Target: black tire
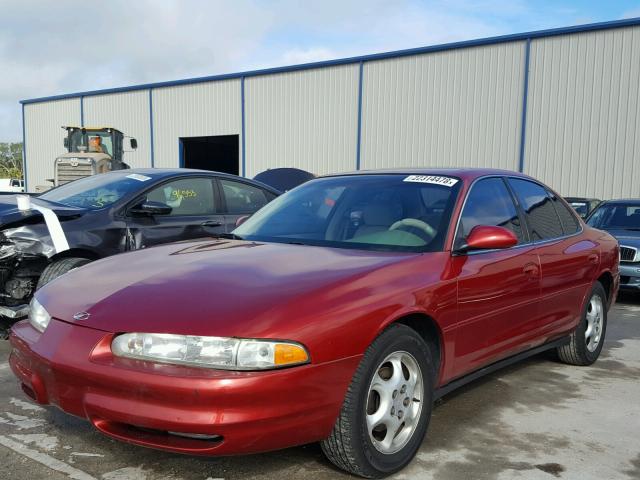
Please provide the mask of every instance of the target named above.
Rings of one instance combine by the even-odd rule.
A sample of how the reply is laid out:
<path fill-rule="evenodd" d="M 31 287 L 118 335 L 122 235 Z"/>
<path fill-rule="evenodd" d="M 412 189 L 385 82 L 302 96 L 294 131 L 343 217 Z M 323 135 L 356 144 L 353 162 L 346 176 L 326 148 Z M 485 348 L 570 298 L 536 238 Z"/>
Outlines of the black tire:
<path fill-rule="evenodd" d="M 342 408 L 330 437 L 320 443 L 326 457 L 339 468 L 353 474 L 368 478 L 380 478 L 401 470 L 412 460 L 422 443 L 431 415 L 435 377 L 434 363 L 428 345 L 413 329 L 401 324 L 394 324 L 379 335 L 366 351 L 356 371 L 346 394 Z M 422 374 L 423 395 L 422 406 L 415 429 L 404 446 L 397 452 L 388 454 L 382 453 L 374 446 L 366 426 L 366 411 L 369 393 L 369 387 L 381 364 L 393 352 L 408 352 L 417 363 Z"/>
<path fill-rule="evenodd" d="M 51 281 L 67 272 L 91 262 L 89 259 L 76 257 L 69 257 L 57 260 L 47 266 L 42 273 L 38 281 L 36 289 L 37 290 Z"/>
<path fill-rule="evenodd" d="M 593 364 L 599 356 L 603 347 L 606 332 L 607 322 L 607 296 L 603 286 L 600 282 L 595 282 L 584 306 L 581 319 L 575 331 L 571 334 L 569 343 L 557 348 L 557 353 L 560 360 L 565 363 L 580 366 L 587 366 Z M 600 328 L 600 336 L 596 347 L 592 352 L 588 347 L 588 342 L 586 336 L 588 325 L 587 315 L 593 310 L 593 301 L 599 301 L 602 308 L 602 324 Z"/>

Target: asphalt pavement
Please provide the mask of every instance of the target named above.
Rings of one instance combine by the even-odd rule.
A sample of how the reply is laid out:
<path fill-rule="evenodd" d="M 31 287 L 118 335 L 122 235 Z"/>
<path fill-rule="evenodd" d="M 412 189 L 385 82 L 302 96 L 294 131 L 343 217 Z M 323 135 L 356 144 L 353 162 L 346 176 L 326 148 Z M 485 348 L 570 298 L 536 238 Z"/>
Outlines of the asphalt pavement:
<path fill-rule="evenodd" d="M 560 364 L 549 354 L 540 355 L 479 380 L 443 398 L 436 406 L 427 436 L 415 460 L 393 479 L 462 479 L 516 479 L 551 480 L 555 478 L 589 480 L 640 479 L 640 296 L 624 296 L 610 313 L 606 343 L 601 358 L 592 367 L 574 367 Z M 175 455 L 128 445 L 111 440 L 98 433 L 86 422 L 50 407 L 44 408 L 34 405 L 20 390 L 8 366 L 9 344 L 0 340 L 0 479 L 32 480 L 36 479 L 123 480 L 294 479 L 315 480 L 351 477 L 335 469 L 323 458 L 319 446 L 310 445 L 267 454 L 240 457 L 204 458 Z"/>

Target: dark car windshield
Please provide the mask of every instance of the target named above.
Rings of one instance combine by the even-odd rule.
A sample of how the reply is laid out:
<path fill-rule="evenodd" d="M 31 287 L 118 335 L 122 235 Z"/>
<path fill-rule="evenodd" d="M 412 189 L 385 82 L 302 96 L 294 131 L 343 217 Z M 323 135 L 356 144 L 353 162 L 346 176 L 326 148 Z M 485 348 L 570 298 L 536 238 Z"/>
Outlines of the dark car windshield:
<path fill-rule="evenodd" d="M 98 209 L 110 206 L 129 194 L 140 190 L 143 185 L 151 179 L 149 176 L 123 171 L 92 176 L 76 180 L 58 187 L 42 194 L 39 198 L 49 201 L 71 206 L 92 209 Z"/>
<path fill-rule="evenodd" d="M 411 251 L 416 252 L 441 250 L 461 183 L 457 178 L 437 176 L 387 174 L 332 177 L 313 180 L 281 196 L 266 206 L 233 232 L 241 238 L 251 240 L 387 251 Z"/>
<path fill-rule="evenodd" d="M 640 203 L 631 203 L 627 204 L 606 204 L 597 208 L 589 218 L 587 222 L 590 226 L 597 228 L 608 230 L 615 230 L 615 229 L 640 231 Z"/>

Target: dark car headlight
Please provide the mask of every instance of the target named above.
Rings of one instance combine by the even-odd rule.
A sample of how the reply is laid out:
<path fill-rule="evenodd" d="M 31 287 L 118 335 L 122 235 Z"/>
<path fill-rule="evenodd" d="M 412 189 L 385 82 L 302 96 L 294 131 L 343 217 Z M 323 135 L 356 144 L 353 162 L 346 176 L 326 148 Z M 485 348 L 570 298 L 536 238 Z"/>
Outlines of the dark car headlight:
<path fill-rule="evenodd" d="M 44 307 L 43 307 L 34 296 L 30 303 L 30 308 L 28 318 L 31 325 L 37 330 L 41 332 L 44 332 L 48 325 L 51 319 L 51 317 Z"/>
<path fill-rule="evenodd" d="M 240 339 L 236 338 L 144 333 L 127 333 L 116 336 L 112 341 L 111 348 L 114 355 L 118 356 L 165 363 L 185 365 L 208 368 L 235 370 L 253 370 L 270 369 L 303 364 L 309 362 L 309 355 L 303 346 L 294 342 L 257 339 Z"/>

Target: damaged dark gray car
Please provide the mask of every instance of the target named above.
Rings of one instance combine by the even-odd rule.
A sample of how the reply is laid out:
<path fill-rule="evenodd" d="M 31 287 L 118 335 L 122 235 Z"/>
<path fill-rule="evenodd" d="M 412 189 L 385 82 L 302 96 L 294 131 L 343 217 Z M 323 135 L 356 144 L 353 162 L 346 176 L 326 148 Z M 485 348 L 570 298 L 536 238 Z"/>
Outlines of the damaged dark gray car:
<path fill-rule="evenodd" d="M 239 218 L 252 214 L 282 192 L 268 185 L 232 175 L 215 172 L 181 169 L 132 169 L 112 172 L 80 179 L 49 191 L 35 198 L 16 195 L 0 196 L 0 316 L 5 327 L 27 314 L 29 301 L 37 288 L 68 271 L 94 260 L 119 253 L 169 242 L 224 234 L 234 229 Z"/>

